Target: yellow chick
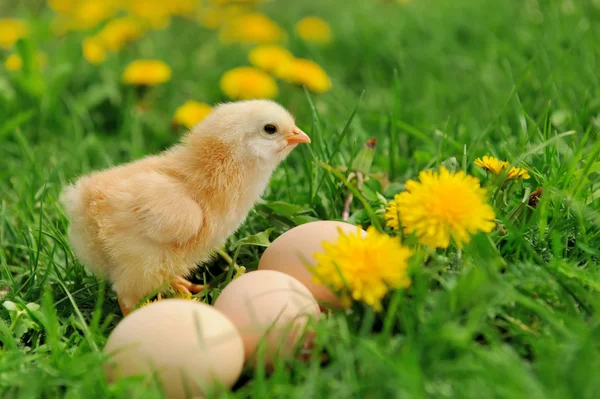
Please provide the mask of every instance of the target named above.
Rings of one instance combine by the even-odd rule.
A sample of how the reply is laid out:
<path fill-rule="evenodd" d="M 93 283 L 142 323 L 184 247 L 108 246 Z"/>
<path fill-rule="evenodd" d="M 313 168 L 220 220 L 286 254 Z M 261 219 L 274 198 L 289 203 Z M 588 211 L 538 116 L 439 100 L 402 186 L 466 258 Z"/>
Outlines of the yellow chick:
<path fill-rule="evenodd" d="M 75 255 L 93 272 L 110 280 L 115 291 L 123 314 L 127 315 L 140 300 L 163 284 L 168 284 L 185 293 L 199 292 L 204 288 L 185 279 L 199 263 L 207 261 L 215 249 L 224 244 L 227 238 L 237 229 L 264 191 L 275 168 L 299 143 L 310 143 L 310 138 L 296 126 L 293 117 L 277 103 L 266 100 L 250 100 L 222 104 L 184 136 L 180 143 L 160 154 L 82 177 L 62 191 L 61 199 L 70 220 L 69 236 Z"/>

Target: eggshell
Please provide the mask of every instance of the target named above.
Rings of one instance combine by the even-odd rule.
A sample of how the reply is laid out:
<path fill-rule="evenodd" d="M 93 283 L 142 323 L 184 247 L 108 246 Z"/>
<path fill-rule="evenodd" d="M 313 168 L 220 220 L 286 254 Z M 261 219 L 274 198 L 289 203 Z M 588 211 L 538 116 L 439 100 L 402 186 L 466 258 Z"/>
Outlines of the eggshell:
<path fill-rule="evenodd" d="M 334 221 L 316 221 L 300 225 L 287 231 L 272 242 L 262 256 L 258 266 L 258 270 L 276 270 L 287 274 L 295 278 L 305 285 L 322 306 L 328 306 L 338 307 L 342 305 L 337 296 L 325 285 L 318 284 L 312 281 L 313 274 L 308 269 L 306 264 L 315 265 L 316 261 L 313 255 L 324 251 L 322 244 L 324 241 L 335 242 L 339 236 L 338 228 L 347 234 L 356 232 L 357 227 L 349 223 Z M 361 234 L 366 235 L 365 231 L 361 229 Z"/>
<path fill-rule="evenodd" d="M 112 360 L 107 363 L 106 370 L 109 381 L 136 374 L 145 374 L 150 378 L 155 371 L 168 399 L 203 396 L 203 389 L 213 389 L 220 384 L 230 388 L 237 380 L 243 368 L 244 354 L 242 339 L 231 321 L 219 311 L 208 305 L 194 301 L 179 299 L 165 299 L 143 307 L 133 312 L 121 321 L 111 334 L 104 349 L 107 354 L 113 355 Z"/>
<path fill-rule="evenodd" d="M 240 333 L 244 344 L 246 361 L 250 360 L 264 337 L 264 363 L 268 366 L 272 365 L 276 357 L 289 358 L 300 345 L 306 344 L 308 341 L 299 342 L 302 337 L 306 338 L 306 326 L 310 318 L 318 318 L 320 314 L 318 304 L 307 288 L 291 276 L 277 271 L 267 270 L 249 272 L 237 278 L 227 285 L 217 299 L 214 306 L 230 318 Z M 261 359 L 257 356 L 255 360 Z"/>

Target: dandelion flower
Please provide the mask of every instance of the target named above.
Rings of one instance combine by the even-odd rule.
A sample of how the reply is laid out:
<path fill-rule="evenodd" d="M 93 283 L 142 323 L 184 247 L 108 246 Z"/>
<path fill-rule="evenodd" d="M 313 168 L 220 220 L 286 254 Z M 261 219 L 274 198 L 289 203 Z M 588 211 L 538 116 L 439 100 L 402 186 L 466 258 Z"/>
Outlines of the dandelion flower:
<path fill-rule="evenodd" d="M 221 90 L 230 98 L 242 100 L 264 98 L 273 98 L 277 96 L 278 92 L 277 84 L 273 78 L 264 71 L 251 67 L 239 67 L 228 71 L 222 77 L 220 81 Z"/>
<path fill-rule="evenodd" d="M 6 70 L 11 71 L 18 71 L 22 69 L 22 66 L 23 62 L 21 57 L 17 54 L 12 54 L 7 57 L 7 58 L 4 63 Z"/>
<path fill-rule="evenodd" d="M 169 10 L 172 15 L 177 15 L 184 16 L 192 14 L 196 11 L 199 6 L 200 1 L 196 0 L 171 0 Z"/>
<path fill-rule="evenodd" d="M 530 177 L 528 171 L 524 169 L 520 168 L 512 167 L 508 162 L 500 160 L 494 157 L 488 156 L 486 155 L 481 158 L 477 158 L 474 163 L 479 166 L 488 171 L 496 175 L 500 175 L 505 168 L 510 168 L 506 179 L 529 179 Z"/>
<path fill-rule="evenodd" d="M 398 205 L 396 200 L 391 200 L 386 210 L 385 214 L 386 224 L 394 230 L 399 230 L 400 226 L 399 214 Z"/>
<path fill-rule="evenodd" d="M 315 62 L 305 59 L 294 59 L 289 62 L 280 65 L 275 72 L 277 76 L 292 83 L 303 86 L 305 86 L 310 90 L 317 93 L 323 93 L 329 91 L 332 86 L 331 80 L 325 71 Z"/>
<path fill-rule="evenodd" d="M 89 37 L 84 40 L 82 45 L 83 51 L 83 55 L 86 60 L 92 64 L 96 65 L 102 63 L 106 57 L 106 53 L 105 49 L 97 38 L 93 37 Z"/>
<path fill-rule="evenodd" d="M 530 177 L 528 171 L 522 168 L 510 167 L 507 177 L 507 179 L 529 179 Z"/>
<path fill-rule="evenodd" d="M 81 2 L 77 5 L 72 14 L 69 15 L 69 24 L 71 30 L 87 30 L 95 27 L 112 16 L 116 10 L 114 6 L 110 1 L 100 0 L 90 0 Z"/>
<path fill-rule="evenodd" d="M 250 51 L 248 58 L 251 64 L 262 69 L 269 72 L 274 72 L 280 65 L 290 63 L 294 58 L 291 52 L 284 48 L 278 45 L 271 45 L 267 44 L 256 47 Z"/>
<path fill-rule="evenodd" d="M 491 157 L 486 155 L 481 158 L 477 158 L 474 163 L 478 166 L 482 167 L 482 168 L 495 174 L 498 175 L 507 164 L 505 161 L 501 161 L 495 157 Z"/>
<path fill-rule="evenodd" d="M 7 18 L 3 19 L 0 19 L 0 48 L 11 49 L 16 43 L 20 39 L 27 36 L 29 31 L 28 25 L 25 21 L 18 19 L 14 19 Z"/>
<path fill-rule="evenodd" d="M 13 72 L 20 71 L 23 67 L 23 61 L 20 55 L 14 53 L 9 55 L 5 61 L 4 65 L 7 70 Z M 45 65 L 47 61 L 47 57 L 45 53 L 41 52 L 37 52 L 37 65 L 41 67 Z"/>
<path fill-rule="evenodd" d="M 239 16 L 228 23 L 224 25 L 220 33 L 220 38 L 223 43 L 235 43 L 256 44 L 273 43 L 281 41 L 285 36 L 284 32 L 274 21 L 264 14 L 258 13 L 250 13 Z"/>
<path fill-rule="evenodd" d="M 64 14 L 68 13 L 75 8 L 76 4 L 79 0 L 48 0 L 47 2 L 50 8 L 54 10 L 55 12 L 60 13 L 64 13 Z"/>
<path fill-rule="evenodd" d="M 182 125 L 188 128 L 191 128 L 201 121 L 210 113 L 212 109 L 210 105 L 191 100 L 185 103 L 176 110 L 173 120 L 173 122 L 179 125 Z"/>
<path fill-rule="evenodd" d="M 112 52 L 118 52 L 129 42 L 136 40 L 143 35 L 144 31 L 141 25 L 134 19 L 130 17 L 121 17 L 113 20 L 107 23 L 101 31 L 97 35 L 98 40 L 102 43 L 103 47 Z"/>
<path fill-rule="evenodd" d="M 157 60 L 137 60 L 130 63 L 125 69 L 122 76 L 122 79 L 124 83 L 132 85 L 153 86 L 166 82 L 171 78 L 171 68 L 164 62 Z"/>
<path fill-rule="evenodd" d="M 451 173 L 443 166 L 439 172 L 429 171 L 422 171 L 419 175 L 419 182 L 410 180 L 405 183 L 406 191 L 398 194 L 388 208 L 386 213 L 387 225 L 397 229 L 399 225 L 398 217 L 402 223 L 405 235 L 415 233 L 421 243 L 432 248 L 448 248 L 451 237 L 459 247 L 469 242 L 472 235 L 480 231 L 489 232 L 493 229 L 495 215 L 493 209 L 486 201 L 486 190 L 480 187 L 479 180 L 460 171 L 456 173 Z"/>
<path fill-rule="evenodd" d="M 163 29 L 170 25 L 171 19 L 171 4 L 162 0 L 130 0 L 126 2 L 125 8 L 130 14 L 145 24 L 153 29 Z"/>
<path fill-rule="evenodd" d="M 304 18 L 297 23 L 295 27 L 296 34 L 303 40 L 308 42 L 325 43 L 329 43 L 332 38 L 332 34 L 331 29 L 328 23 L 320 18 L 314 16 L 310 16 Z"/>
<path fill-rule="evenodd" d="M 155 299 L 148 299 L 143 302 L 142 303 L 138 305 L 138 309 L 139 308 L 146 306 L 147 306 L 160 300 L 162 300 L 157 298 Z"/>
<path fill-rule="evenodd" d="M 342 300 L 348 305 L 350 298 L 361 301 L 371 306 L 377 311 L 381 310 L 381 300 L 390 289 L 410 287 L 411 281 L 407 273 L 407 261 L 413 253 L 410 249 L 401 245 L 399 241 L 370 227 L 367 231 L 366 236 L 361 235 L 360 229 L 353 233 L 344 234 L 341 230 L 338 240 L 333 243 L 323 242 L 324 252 L 313 254 L 317 262 L 312 270 L 314 282 L 327 285 L 333 289 L 342 293 Z"/>

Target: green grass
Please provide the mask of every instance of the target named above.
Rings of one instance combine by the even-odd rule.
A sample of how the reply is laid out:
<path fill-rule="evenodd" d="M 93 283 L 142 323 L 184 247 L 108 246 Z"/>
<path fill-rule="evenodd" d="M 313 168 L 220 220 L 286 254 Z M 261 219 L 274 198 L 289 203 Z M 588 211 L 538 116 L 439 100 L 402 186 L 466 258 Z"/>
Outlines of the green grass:
<path fill-rule="evenodd" d="M 319 61 L 334 80 L 333 91 L 323 95 L 306 94 L 301 88 L 281 84 L 279 101 L 295 114 L 300 127 L 314 138 L 311 148 L 298 148 L 275 174 L 265 197 L 225 248 L 232 256 L 240 239 L 272 227 L 271 240 L 292 226 L 310 219 L 340 219 L 346 192 L 339 179 L 318 165 L 349 166 L 367 138 L 378 138 L 373 171 L 387 173 L 392 185 L 382 193 L 389 199 L 420 171 L 455 158 L 457 166 L 489 183 L 484 173 L 473 165 L 475 158 L 490 153 L 529 170 L 532 178 L 511 187 L 504 205 L 495 210 L 507 234 L 478 235 L 463 251 L 442 251 L 412 272 L 413 284 L 409 290 L 391 293 L 380 315 L 358 305 L 349 314 L 337 313 L 318 323 L 315 356 L 307 363 L 280 364 L 273 374 L 247 370 L 233 392 L 222 397 L 385 398 L 397 397 L 468 398 L 597 398 L 600 392 L 600 162 L 600 3 L 595 0 L 493 0 L 417 1 L 405 6 L 372 0 L 273 2 L 262 9 L 290 32 L 296 20 L 311 11 L 331 22 L 336 41 L 326 48 L 304 44 L 291 35 L 289 46 L 295 54 Z M 155 153 L 176 141 L 181 132 L 172 132 L 169 121 L 176 107 L 190 98 L 213 103 L 224 101 L 217 82 L 224 70 L 245 64 L 246 48 L 220 45 L 216 35 L 188 21 L 176 20 L 168 30 L 153 32 L 97 68 L 86 63 L 80 56 L 81 33 L 57 40 L 46 31 L 51 14 L 34 1 L 31 8 L 16 3 L 0 6 L 7 14 L 28 16 L 37 24 L 32 43 L 48 53 L 48 66 L 39 80 L 33 72 L 18 82 L 17 75 L 0 70 L 0 299 L 17 303 L 20 313 L 0 309 L 0 398 L 159 398 L 161 392 L 135 378 L 108 386 L 104 380 L 102 346 L 121 316 L 111 287 L 86 272 L 73 256 L 65 235 L 68 222 L 58 202 L 60 189 L 78 175 Z M 132 92 L 118 82 L 123 65 L 137 57 L 156 57 L 169 62 L 175 72 L 172 81 L 151 91 L 147 113 L 135 112 Z M 507 217 L 529 191 L 544 187 L 538 206 L 515 218 Z M 255 269 L 263 246 L 241 246 L 237 263 Z M 374 193 L 382 188 L 373 179 L 362 192 L 378 219 L 383 205 Z M 221 258 L 197 271 L 196 277 L 223 278 L 227 265 Z M 372 222 L 358 198 L 354 200 L 351 221 L 365 225 Z M 217 289 L 205 300 L 213 302 Z"/>

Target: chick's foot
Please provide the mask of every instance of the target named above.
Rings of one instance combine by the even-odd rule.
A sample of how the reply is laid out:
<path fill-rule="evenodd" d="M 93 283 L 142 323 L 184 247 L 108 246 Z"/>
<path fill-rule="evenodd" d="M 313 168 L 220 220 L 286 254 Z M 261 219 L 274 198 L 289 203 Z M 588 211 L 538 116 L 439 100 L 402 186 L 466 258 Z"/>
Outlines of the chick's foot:
<path fill-rule="evenodd" d="M 171 287 L 187 295 L 191 295 L 193 293 L 197 293 L 201 292 L 206 288 L 208 288 L 208 285 L 203 285 L 195 284 L 179 276 L 176 280 L 171 283 Z"/>

